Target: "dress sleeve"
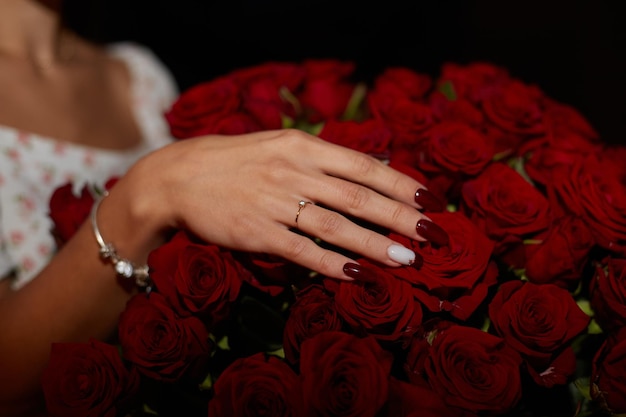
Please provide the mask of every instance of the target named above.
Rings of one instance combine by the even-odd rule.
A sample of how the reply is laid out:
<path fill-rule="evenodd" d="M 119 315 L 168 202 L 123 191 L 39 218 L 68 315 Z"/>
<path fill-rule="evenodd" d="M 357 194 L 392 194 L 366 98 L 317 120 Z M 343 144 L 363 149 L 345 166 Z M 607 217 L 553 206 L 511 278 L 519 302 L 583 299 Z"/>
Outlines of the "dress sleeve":
<path fill-rule="evenodd" d="M 142 93 L 152 93 L 155 99 L 168 107 L 178 95 L 179 93 L 175 79 L 170 71 L 152 50 L 145 46 L 134 42 L 119 42 L 110 45 L 109 49 L 111 53 L 126 62 L 132 74 L 135 86 L 140 88 Z M 148 87 L 148 91 L 143 89 Z"/>
<path fill-rule="evenodd" d="M 163 140 L 172 140 L 164 114 L 173 104 L 179 93 L 177 84 L 172 74 L 162 61 L 148 47 L 132 42 L 119 42 L 109 46 L 109 50 L 112 55 L 125 62 L 130 72 L 131 78 L 133 101 L 137 118 L 147 140 L 156 146 L 163 144 Z"/>

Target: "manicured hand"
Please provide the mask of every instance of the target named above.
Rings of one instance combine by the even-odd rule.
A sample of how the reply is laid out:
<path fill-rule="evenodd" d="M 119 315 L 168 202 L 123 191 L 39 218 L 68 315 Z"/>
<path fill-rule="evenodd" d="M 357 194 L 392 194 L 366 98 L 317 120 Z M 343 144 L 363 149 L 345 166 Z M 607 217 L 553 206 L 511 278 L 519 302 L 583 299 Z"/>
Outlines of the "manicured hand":
<path fill-rule="evenodd" d="M 361 219 L 418 240 L 433 240 L 440 244 L 446 244 L 447 234 L 417 209 L 441 210 L 442 206 L 418 181 L 393 169 L 371 156 L 332 144 L 300 131 L 287 129 L 236 136 L 212 136 L 183 140 L 167 146 L 144 158 L 118 183 L 119 189 L 135 196 L 136 211 L 143 212 L 155 231 L 172 227 L 189 229 L 205 240 L 228 248 L 277 255 L 329 276 L 342 279 L 352 279 L 343 272 L 344 264 L 355 261 L 344 255 L 318 246 L 313 238 L 321 240 L 391 266 L 407 265 L 415 262 L 415 254 L 381 234 L 356 223 L 350 219 Z"/>

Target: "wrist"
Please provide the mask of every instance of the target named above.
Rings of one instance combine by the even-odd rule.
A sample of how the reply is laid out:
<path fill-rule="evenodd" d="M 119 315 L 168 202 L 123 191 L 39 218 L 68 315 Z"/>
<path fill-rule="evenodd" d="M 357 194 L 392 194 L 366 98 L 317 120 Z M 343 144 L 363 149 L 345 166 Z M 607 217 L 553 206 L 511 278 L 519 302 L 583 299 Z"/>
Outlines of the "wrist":
<path fill-rule="evenodd" d="M 135 279 L 140 287 L 147 277 L 147 268 L 143 271 L 149 253 L 165 241 L 165 232 L 153 209 L 154 205 L 149 203 L 141 192 L 133 192 L 125 180 L 121 179 L 111 189 L 100 196 L 95 196 L 95 200 L 90 217 L 92 232 L 99 249 L 99 253 L 102 260 L 113 265 L 119 276 Z"/>
<path fill-rule="evenodd" d="M 139 288 L 145 288 L 148 292 L 151 289 L 150 284 L 149 269 L 147 264 L 136 264 L 129 259 L 125 258 L 118 253 L 114 245 L 103 237 L 100 231 L 98 223 L 98 209 L 102 202 L 108 195 L 108 191 L 105 190 L 101 193 L 96 195 L 94 203 L 90 213 L 90 220 L 94 236 L 99 247 L 99 254 L 103 261 L 111 264 L 118 275 L 125 279 L 132 279 Z"/>

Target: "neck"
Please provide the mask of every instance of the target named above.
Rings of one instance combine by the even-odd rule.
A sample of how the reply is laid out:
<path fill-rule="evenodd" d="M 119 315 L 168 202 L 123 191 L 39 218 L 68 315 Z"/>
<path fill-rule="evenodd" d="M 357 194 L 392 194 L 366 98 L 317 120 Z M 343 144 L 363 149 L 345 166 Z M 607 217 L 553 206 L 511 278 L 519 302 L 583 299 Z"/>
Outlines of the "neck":
<path fill-rule="evenodd" d="M 63 60 L 63 53 L 61 45 L 62 34 L 59 15 L 48 8 L 33 0 L 5 0 L 0 2 L 0 59 L 3 55 L 11 58 L 29 61 L 34 67 L 39 68 L 51 67 Z"/>

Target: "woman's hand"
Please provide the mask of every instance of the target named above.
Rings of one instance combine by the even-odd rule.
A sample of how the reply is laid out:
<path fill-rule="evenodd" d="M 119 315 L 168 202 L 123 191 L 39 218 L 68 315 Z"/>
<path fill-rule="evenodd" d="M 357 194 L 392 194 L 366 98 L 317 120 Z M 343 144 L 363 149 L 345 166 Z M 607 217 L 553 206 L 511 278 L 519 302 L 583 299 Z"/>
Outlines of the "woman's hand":
<path fill-rule="evenodd" d="M 384 227 L 417 240 L 432 239 L 444 244 L 448 236 L 417 209 L 441 210 L 441 206 L 421 183 L 367 155 L 332 144 L 298 130 L 278 130 L 235 136 L 213 136 L 182 140 L 159 150 L 142 159 L 112 190 L 111 194 L 126 192 L 126 199 L 132 199 L 137 218 L 147 219 L 141 225 L 155 231 L 170 228 L 187 228 L 206 241 L 232 249 L 278 255 L 330 277 L 350 279 L 343 271 L 344 264 L 355 262 L 343 254 L 317 246 L 313 237 L 391 266 L 412 264 L 415 254 L 381 234 L 356 224 L 349 218 L 358 218 Z"/>

